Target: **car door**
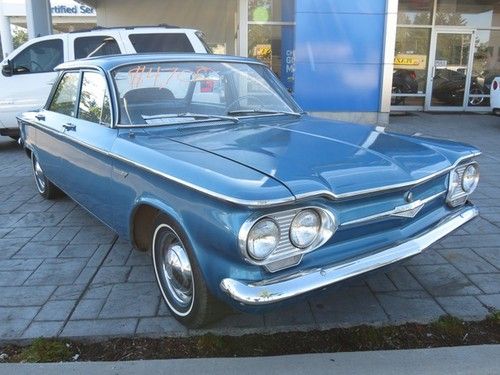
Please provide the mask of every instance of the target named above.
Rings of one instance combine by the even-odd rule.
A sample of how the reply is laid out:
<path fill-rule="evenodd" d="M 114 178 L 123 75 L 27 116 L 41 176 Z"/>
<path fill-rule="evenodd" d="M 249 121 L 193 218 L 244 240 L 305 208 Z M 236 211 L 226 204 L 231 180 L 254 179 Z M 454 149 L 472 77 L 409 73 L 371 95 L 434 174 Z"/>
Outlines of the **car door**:
<path fill-rule="evenodd" d="M 10 57 L 10 69 L 11 75 L 2 74 L 0 77 L 0 122 L 2 122 L 4 127 L 10 128 L 17 127 L 16 116 L 23 112 L 37 109 L 43 106 L 57 77 L 57 73 L 53 69 L 64 61 L 64 43 L 62 37 L 51 37 L 53 38 L 37 41 L 27 45 L 14 55 Z"/>
<path fill-rule="evenodd" d="M 76 118 L 64 124 L 65 144 L 62 153 L 62 160 L 61 167 L 64 171 L 64 190 L 71 191 L 72 198 L 108 225 L 112 226 L 112 199 L 113 195 L 110 189 L 110 181 L 112 169 L 112 160 L 109 155 L 113 143 L 117 135 L 117 129 L 112 127 L 112 113 L 109 92 L 105 77 L 98 71 L 84 70 L 81 76 L 81 85 Z"/>
<path fill-rule="evenodd" d="M 61 169 L 61 161 L 65 147 L 66 139 L 65 130 L 65 124 L 73 122 L 76 116 L 80 77 L 80 71 L 68 71 L 63 73 L 59 79 L 52 95 L 47 104 L 45 109 L 41 110 L 36 116 L 35 150 L 36 156 L 42 167 L 46 176 L 56 185 L 63 188 L 64 178 L 64 170 Z"/>

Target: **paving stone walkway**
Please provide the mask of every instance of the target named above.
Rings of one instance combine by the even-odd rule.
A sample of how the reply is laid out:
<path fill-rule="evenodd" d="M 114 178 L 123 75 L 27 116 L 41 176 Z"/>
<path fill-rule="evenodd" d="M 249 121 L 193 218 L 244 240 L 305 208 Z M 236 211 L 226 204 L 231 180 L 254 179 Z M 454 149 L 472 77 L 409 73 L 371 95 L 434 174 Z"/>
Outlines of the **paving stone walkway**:
<path fill-rule="evenodd" d="M 28 160 L 16 143 L 6 138 L 0 138 L 0 342 L 44 337 L 102 337 L 138 335 L 152 336 L 197 334 L 206 331 L 188 331 L 172 318 L 161 299 L 155 283 L 149 255 L 135 251 L 68 198 L 46 201 L 39 197 L 34 186 Z M 306 330 L 365 324 L 398 324 L 408 322 L 429 322 L 446 313 L 465 319 L 480 319 L 500 307 L 500 117 L 473 114 L 461 115 L 432 115 L 421 113 L 408 116 L 392 116 L 390 130 L 467 141 L 480 147 L 485 154 L 480 158 L 482 176 L 480 186 L 474 197 L 482 216 L 423 254 L 388 270 L 348 282 L 298 304 L 263 315 L 233 314 L 206 329 L 213 332 L 237 335 L 250 332 L 268 332 L 282 330 Z"/>

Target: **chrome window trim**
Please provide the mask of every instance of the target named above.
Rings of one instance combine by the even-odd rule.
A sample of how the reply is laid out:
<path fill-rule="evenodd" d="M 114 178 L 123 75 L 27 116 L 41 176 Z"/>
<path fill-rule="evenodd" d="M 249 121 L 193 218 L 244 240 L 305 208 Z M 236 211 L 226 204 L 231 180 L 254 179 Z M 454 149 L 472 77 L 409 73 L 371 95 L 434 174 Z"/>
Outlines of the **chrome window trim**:
<path fill-rule="evenodd" d="M 374 221 L 385 218 L 394 217 L 404 217 L 396 215 L 402 211 L 402 209 L 405 205 L 402 206 L 398 206 L 391 210 L 386 211 L 372 215 L 348 221 L 340 224 L 342 228 L 353 225 L 368 222 Z M 426 198 L 415 201 L 408 204 L 408 210 L 416 208 L 420 206 L 422 208 L 426 204 L 438 198 L 447 194 L 447 189 L 438 193 L 432 195 Z"/>
<path fill-rule="evenodd" d="M 178 178 L 146 166 L 119 155 L 105 151 L 89 144 L 78 141 L 52 129 L 38 123 L 29 122 L 29 124 L 56 134 L 62 136 L 91 149 L 95 151 L 111 157 L 138 168 L 175 182 L 215 198 L 226 202 L 249 207 L 269 207 L 291 203 L 301 200 L 323 197 L 333 200 L 337 200 L 362 196 L 368 194 L 384 192 L 421 184 L 439 176 L 447 173 L 466 160 L 471 159 L 482 154 L 479 152 L 473 153 L 460 158 L 451 166 L 442 170 L 420 179 L 404 183 L 382 186 L 376 188 L 354 191 L 348 193 L 336 194 L 327 190 L 321 190 L 287 197 L 265 200 L 249 200 L 232 197 L 225 194 L 219 193 L 182 180 Z M 117 128 L 113 125 L 112 128 Z"/>
<path fill-rule="evenodd" d="M 317 206 L 306 206 L 260 215 L 256 215 L 252 216 L 243 223 L 238 234 L 238 244 L 241 255 L 245 261 L 253 265 L 264 266 L 275 263 L 290 258 L 306 254 L 317 249 L 327 242 L 333 235 L 336 231 L 339 225 L 336 215 L 331 211 L 325 208 Z M 259 221 L 266 218 L 271 219 L 277 223 L 280 231 L 280 239 L 276 248 L 268 257 L 262 260 L 256 260 L 249 255 L 247 249 L 247 243 L 248 235 L 252 227 Z M 300 212 L 307 209 L 315 210 L 319 215 L 321 219 L 321 226 L 319 234 L 313 243 L 307 247 L 303 248 L 298 248 L 291 242 L 290 235 L 291 224 L 296 215 Z M 276 273 L 279 269 L 272 271 L 269 268 L 268 271 Z"/>

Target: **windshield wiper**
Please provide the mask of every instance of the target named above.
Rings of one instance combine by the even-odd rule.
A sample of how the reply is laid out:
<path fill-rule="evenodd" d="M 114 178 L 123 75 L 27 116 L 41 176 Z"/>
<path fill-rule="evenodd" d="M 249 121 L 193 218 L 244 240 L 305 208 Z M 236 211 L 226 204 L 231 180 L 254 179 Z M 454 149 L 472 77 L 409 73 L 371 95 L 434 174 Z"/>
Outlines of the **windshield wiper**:
<path fill-rule="evenodd" d="M 243 115 L 247 114 L 251 115 L 254 114 L 261 115 L 259 114 L 265 115 L 269 114 L 270 115 L 290 115 L 298 117 L 301 117 L 301 113 L 288 111 L 276 111 L 270 110 L 248 109 L 243 109 L 241 110 L 236 110 L 230 111 L 226 114 L 235 116 L 238 115 Z"/>
<path fill-rule="evenodd" d="M 193 113 L 185 112 L 187 113 L 173 114 L 169 114 L 147 115 L 142 115 L 143 120 L 156 120 L 176 118 L 185 118 L 202 119 L 206 119 L 208 120 L 213 119 L 226 120 L 231 121 L 235 123 L 239 123 L 239 119 L 233 116 L 217 115 L 213 115 Z"/>

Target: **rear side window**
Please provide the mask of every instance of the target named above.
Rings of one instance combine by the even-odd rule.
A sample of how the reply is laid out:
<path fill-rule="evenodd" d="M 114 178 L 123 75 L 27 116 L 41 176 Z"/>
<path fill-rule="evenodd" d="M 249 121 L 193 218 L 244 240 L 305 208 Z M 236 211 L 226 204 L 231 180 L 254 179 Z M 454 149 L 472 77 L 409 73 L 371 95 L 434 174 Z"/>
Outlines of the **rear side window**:
<path fill-rule="evenodd" d="M 79 72 L 68 72 L 70 73 L 65 73 L 61 80 L 60 80 L 48 109 L 48 110 L 70 116 L 74 117 L 75 113 L 76 103 L 78 91 L 79 77 Z"/>
<path fill-rule="evenodd" d="M 35 43 L 27 47 L 12 59 L 13 68 L 15 74 L 24 74 L 48 72 L 52 72 L 55 67 L 63 62 L 63 41 L 60 39 L 52 39 Z"/>
<path fill-rule="evenodd" d="M 118 44 L 115 39 L 109 36 L 92 36 L 90 37 L 80 37 L 75 39 L 74 43 L 75 59 L 80 59 L 88 57 L 89 55 L 94 56 L 100 56 L 117 54 L 121 54 Z"/>
<path fill-rule="evenodd" d="M 83 75 L 80 99 L 78 113 L 78 118 L 95 123 L 100 124 L 109 125 L 111 122 L 111 113 L 109 96 L 108 94 L 106 81 L 102 75 L 96 72 L 84 72 Z"/>
<path fill-rule="evenodd" d="M 129 38 L 133 46 L 137 53 L 162 52 L 195 52 L 187 36 L 181 33 L 145 33 L 143 34 L 130 34 Z"/>

